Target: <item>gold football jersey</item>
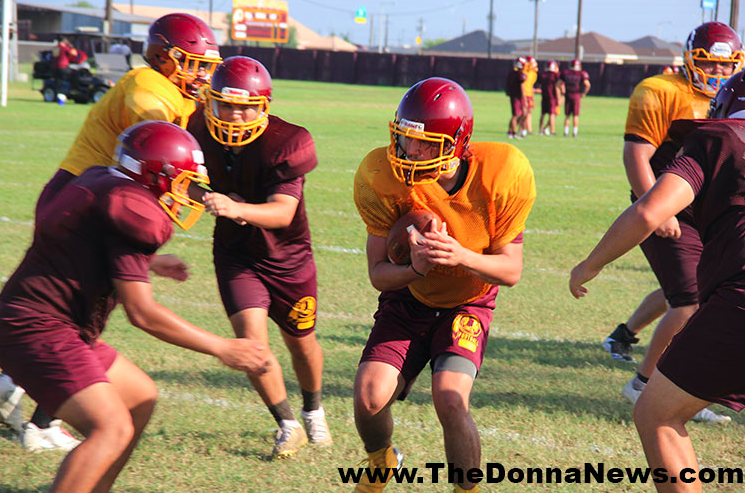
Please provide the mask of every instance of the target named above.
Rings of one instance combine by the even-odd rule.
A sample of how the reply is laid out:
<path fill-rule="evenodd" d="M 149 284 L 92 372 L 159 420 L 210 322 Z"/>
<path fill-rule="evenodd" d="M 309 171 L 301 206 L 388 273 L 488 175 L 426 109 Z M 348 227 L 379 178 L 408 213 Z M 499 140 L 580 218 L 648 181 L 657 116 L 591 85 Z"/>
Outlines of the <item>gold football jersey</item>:
<path fill-rule="evenodd" d="M 710 98 L 702 93 L 693 90 L 687 80 L 682 76 L 677 74 L 667 75 L 660 74 L 643 80 L 635 88 L 630 98 L 625 134 L 631 134 L 641 137 L 658 148 L 664 141 L 670 140 L 667 134 L 669 127 L 675 119 L 691 119 L 706 118 L 709 108 Z"/>
<path fill-rule="evenodd" d="M 111 165 L 118 135 L 130 125 L 147 120 L 160 120 L 172 122 L 185 128 L 189 117 L 195 109 L 195 102 L 183 96 L 170 80 L 152 68 L 144 67 L 127 72 L 90 111 L 75 141 L 59 167 L 75 175 L 79 175 L 93 165 Z"/>
<path fill-rule="evenodd" d="M 524 96 L 529 97 L 533 97 L 534 87 L 538 75 L 536 71 L 531 69 L 527 69 L 529 70 L 525 70 L 526 80 L 522 84 L 523 92 Z"/>
<path fill-rule="evenodd" d="M 378 148 L 369 153 L 362 161 L 355 177 L 354 197 L 357 208 L 371 235 L 384 237 L 398 218 L 413 209 L 426 209 L 438 214 L 447 225 L 448 233 L 466 248 L 479 253 L 490 254 L 511 242 L 524 230 L 526 220 L 536 196 L 536 188 L 532 169 L 525 155 L 514 146 L 502 143 L 473 143 L 469 148 L 472 154 L 468 161 L 468 172 L 463 187 L 451 196 L 437 183 L 426 184 L 408 187 L 396 179 L 386 156 L 386 147 Z M 472 301 L 484 295 L 492 287 L 460 267 L 435 266 L 426 277 L 414 281 L 408 286 L 413 295 L 428 306 L 450 308 Z"/>

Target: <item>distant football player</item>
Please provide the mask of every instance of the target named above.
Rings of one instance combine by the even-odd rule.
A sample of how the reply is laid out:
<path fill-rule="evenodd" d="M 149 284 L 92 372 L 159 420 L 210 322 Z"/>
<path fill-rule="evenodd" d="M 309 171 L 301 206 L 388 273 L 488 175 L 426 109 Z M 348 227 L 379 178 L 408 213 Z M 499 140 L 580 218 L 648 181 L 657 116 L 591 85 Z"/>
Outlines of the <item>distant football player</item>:
<path fill-rule="evenodd" d="M 570 63 L 569 68 L 562 71 L 560 77 L 563 84 L 565 101 L 565 113 L 564 136 L 568 136 L 570 131 L 569 123 L 571 117 L 572 125 L 572 136 L 576 138 L 578 134 L 581 99 L 585 97 L 589 91 L 591 87 L 589 76 L 586 71 L 582 70 L 582 66 L 579 60 L 574 59 Z"/>
<path fill-rule="evenodd" d="M 269 352 L 271 364 L 269 372 L 249 378 L 279 426 L 271 457 L 279 458 L 291 456 L 305 443 L 330 444 L 332 440 L 321 402 L 323 354 L 315 334 L 317 311 L 317 281 L 303 191 L 305 175 L 316 167 L 317 160 L 313 139 L 306 129 L 269 114 L 269 104 L 272 98 L 271 76 L 260 62 L 245 56 L 227 58 L 216 70 L 202 105 L 197 110 L 187 127 L 201 144 L 214 193 L 204 195 L 206 210 L 217 217 L 213 247 L 215 270 L 223 304 L 237 337 L 259 340 L 268 346 L 268 318 L 272 319 L 279 327 L 290 354 L 303 399 L 302 418 L 305 428 L 298 422 L 288 401 L 281 367 L 275 356 Z"/>
<path fill-rule="evenodd" d="M 393 421 L 391 409 L 393 401 L 405 399 L 418 375 L 430 364 L 432 398 L 444 435 L 446 461 L 463 470 L 479 467 L 481 450 L 478 430 L 469 410 L 470 393 L 485 354 L 489 328 L 499 286 L 513 286 L 520 279 L 523 262 L 523 230 L 536 195 L 533 173 L 527 158 L 514 146 L 503 143 L 472 143 L 473 113 L 469 97 L 461 86 L 451 80 L 433 77 L 416 83 L 404 95 L 389 126 L 391 145 L 374 149 L 362 161 L 355 176 L 354 199 L 367 230 L 367 255 L 370 284 L 381 292 L 374 325 L 361 358 L 354 386 L 354 410 L 357 429 L 368 455 L 370 468 L 394 468 L 400 466 L 401 455 L 392 445 Z M 413 229 L 409 237 L 411 264 L 395 265 L 387 257 L 387 234 L 399 217 L 414 209 L 430 210 L 445 221 L 439 229 L 425 233 L 419 241 Z M 357 492 L 381 492 L 390 476 L 383 482 L 372 482 L 366 477 L 355 487 Z M 455 486 L 455 491 L 478 491 L 478 486 L 465 478 Z"/>
<path fill-rule="evenodd" d="M 161 120 L 176 123 L 185 128 L 190 114 L 194 111 L 199 87 L 207 81 L 221 59 L 212 31 L 204 21 L 190 14 L 174 13 L 161 17 L 150 26 L 144 57 L 150 66 L 129 71 L 91 109 L 77 137 L 56 173 L 43 190 L 37 204 L 37 211 L 67 183 L 90 167 L 96 165 L 112 165 L 112 157 L 118 135 L 132 124 L 147 120 Z M 59 422 L 37 410 L 21 434 L 21 441 L 26 448 L 37 450 L 69 447 L 71 443 L 60 428 L 55 425 Z M 154 265 L 160 274 L 177 276 L 184 266 L 171 257 L 166 257 Z M 57 447 L 55 441 L 65 445 Z"/>
<path fill-rule="evenodd" d="M 169 122 L 154 121 L 137 123 L 120 134 L 115 154 L 116 167 L 94 166 L 59 190 L 55 197 L 39 209 L 33 241 L 22 262 L 0 292 L 0 365 L 48 415 L 60 417 L 86 437 L 63 461 L 49 491 L 53 493 L 108 492 L 129 457 L 152 414 L 158 392 L 151 378 L 99 338 L 113 308 L 119 301 L 133 325 L 166 342 L 215 356 L 232 368 L 257 375 L 265 371 L 268 361 L 263 346 L 255 341 L 220 337 L 193 325 L 154 301 L 148 275 L 155 252 L 171 237 L 174 222 L 188 230 L 204 209 L 185 195 L 191 181 L 208 182 L 199 145 L 187 131 Z"/>
<path fill-rule="evenodd" d="M 531 56 L 525 56 L 526 63 L 523 64 L 523 71 L 526 77 L 522 84 L 525 106 L 523 113 L 523 118 L 521 134 L 524 137 L 532 133 L 532 111 L 535 106 L 534 95 L 534 87 L 538 77 L 538 64 L 536 59 Z"/>
<path fill-rule="evenodd" d="M 513 63 L 513 69 L 508 73 L 505 92 L 510 99 L 511 113 L 511 118 L 508 127 L 508 138 L 523 138 L 519 131 L 522 127 L 527 103 L 525 99 L 523 88 L 523 82 L 528 78 L 523 69 L 527 61 L 524 57 L 520 57 Z"/>
<path fill-rule="evenodd" d="M 632 200 L 642 196 L 651 188 L 663 168 L 669 164 L 680 146 L 671 139 L 668 130 L 675 119 L 704 118 L 716 89 L 742 64 L 745 57 L 739 37 L 728 25 L 717 22 L 711 22 L 700 25 L 690 33 L 684 50 L 685 70 L 683 74 L 658 75 L 645 79 L 637 85 L 630 99 L 624 141 L 623 159 L 632 192 Z M 642 328 L 664 313 L 648 346 L 646 356 L 639 366 L 637 376 L 631 379 L 623 389 L 623 395 L 634 403 L 654 369 L 658 359 L 673 337 L 696 309 L 698 302 L 696 272 L 702 247 L 700 236 L 696 229 L 691 209 L 687 208 L 661 225 L 641 246 L 662 288 L 662 293 L 656 292 L 649 295 L 625 325 L 621 323 L 603 344 L 616 359 L 632 361 L 632 345 L 639 341 L 637 335 Z M 693 419 L 710 423 L 725 423 L 730 419 L 705 409 Z"/>
<path fill-rule="evenodd" d="M 551 59 L 546 65 L 546 69 L 539 74 L 538 80 L 540 85 L 542 98 L 541 105 L 541 112 L 539 134 L 551 135 L 555 135 L 555 118 L 559 111 L 559 108 L 562 97 L 562 90 L 558 63 Z"/>
<path fill-rule="evenodd" d="M 698 270 L 698 297 L 700 305 L 665 350 L 634 408 L 634 418 L 650 469 L 664 468 L 672 478 L 668 482 L 655 482 L 658 491 L 673 492 L 702 491 L 702 485 L 698 478 L 698 461 L 685 423 L 713 401 L 738 411 L 745 408 L 742 377 L 745 372 L 745 337 L 742 329 L 745 324 L 745 211 L 743 204 L 745 188 L 745 73 L 739 72 L 723 84 L 712 103 L 710 117 L 727 120 L 678 120 L 672 124 L 668 134 L 683 144 L 681 152 L 660 169 L 653 186 L 616 220 L 589 256 L 571 271 L 570 290 L 575 297 L 582 297 L 588 291 L 583 285 L 598 275 L 604 266 L 633 248 L 671 218 L 687 209 L 691 212 L 703 241 Z M 686 468 L 693 483 L 675 482 Z M 703 458 L 708 463 L 716 459 Z"/>

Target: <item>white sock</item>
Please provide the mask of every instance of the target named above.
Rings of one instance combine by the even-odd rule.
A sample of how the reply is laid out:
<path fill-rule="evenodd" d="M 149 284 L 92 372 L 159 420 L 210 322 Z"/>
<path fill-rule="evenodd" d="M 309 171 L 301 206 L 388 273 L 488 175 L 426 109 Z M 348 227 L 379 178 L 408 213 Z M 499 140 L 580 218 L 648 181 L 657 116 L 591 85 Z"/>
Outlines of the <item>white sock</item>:
<path fill-rule="evenodd" d="M 566 126 L 564 128 L 564 135 L 569 135 L 569 128 L 570 127 Z"/>
<path fill-rule="evenodd" d="M 578 127 L 574 127 L 573 130 L 573 135 L 576 137 L 578 133 Z"/>

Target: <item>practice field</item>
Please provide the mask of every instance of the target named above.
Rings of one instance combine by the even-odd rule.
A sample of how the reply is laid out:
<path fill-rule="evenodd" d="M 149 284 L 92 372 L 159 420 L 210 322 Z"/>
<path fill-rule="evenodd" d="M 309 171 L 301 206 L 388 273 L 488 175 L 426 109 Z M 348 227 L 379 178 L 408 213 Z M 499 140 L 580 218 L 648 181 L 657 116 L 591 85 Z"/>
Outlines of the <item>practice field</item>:
<path fill-rule="evenodd" d="M 583 101 L 579 138 L 533 136 L 514 142 L 529 158 L 536 174 L 538 197 L 526 227 L 524 273 L 518 286 L 499 293 L 486 358 L 472 394 L 472 411 L 482 437 L 482 467 L 529 468 L 631 468 L 647 466 L 632 421 L 632 407 L 619 394 L 636 367 L 611 361 L 599 343 L 657 285 L 638 249 L 617 262 L 590 284 L 587 298 L 574 300 L 567 289 L 569 269 L 586 255 L 616 215 L 628 205 L 628 190 L 621 159 L 626 100 L 590 97 Z M 114 488 L 119 492 L 331 492 L 352 490 L 341 482 L 337 468 L 356 467 L 365 456 L 353 422 L 352 387 L 357 363 L 372 322 L 377 294 L 368 282 L 364 252 L 366 234 L 351 197 L 354 173 L 362 157 L 374 147 L 388 144 L 387 123 L 405 89 L 276 80 L 272 113 L 307 127 L 315 138 L 320 164 L 308 177 L 305 188 L 319 282 L 319 339 L 325 353 L 324 404 L 335 443 L 331 448 L 304 447 L 296 457 L 282 462 L 269 462 L 275 424 L 244 376 L 220 366 L 215 359 L 168 345 L 130 326 L 120 309 L 116 310 L 103 338 L 152 376 L 161 391 L 158 406 L 141 442 Z M 34 201 L 73 141 L 90 105 L 49 105 L 26 84 L 12 84 L 8 108 L 0 108 L 0 279 L 7 281 L 31 241 Z M 190 265 L 191 278 L 183 283 L 153 278 L 157 300 L 191 321 L 222 335 L 233 334 L 219 300 L 211 258 L 212 216 L 205 215 L 192 230 L 177 233 L 161 252 L 178 254 Z M 442 474 L 435 485 L 425 464 L 445 462 L 441 432 L 431 403 L 429 370 L 424 371 L 406 402 L 394 404 L 394 443 L 405 453 L 405 466 L 419 469 L 423 483 L 389 486 L 389 491 L 452 491 Z M 0 493 L 46 492 L 63 453 L 36 455 L 24 451 L 7 428 L 0 428 Z M 717 406 L 716 410 L 734 417 L 727 427 L 689 425 L 702 467 L 742 467 L 745 418 Z M 475 113 L 475 140 L 505 141 L 509 110 L 505 93 L 471 92 Z M 527 484 L 527 478 L 521 483 L 482 484 L 482 491 L 650 491 L 653 487 L 624 480 L 619 483 L 564 484 Z M 302 399 L 277 327 L 270 326 L 271 345 L 283 366 L 291 403 L 299 418 Z M 742 491 L 742 485 L 719 485 L 717 491 Z M 25 396 L 25 418 L 29 419 L 34 404 Z M 557 119 L 559 134 L 563 129 L 563 116 Z M 642 332 L 645 345 L 652 329 Z M 540 112 L 534 112 L 536 130 Z"/>

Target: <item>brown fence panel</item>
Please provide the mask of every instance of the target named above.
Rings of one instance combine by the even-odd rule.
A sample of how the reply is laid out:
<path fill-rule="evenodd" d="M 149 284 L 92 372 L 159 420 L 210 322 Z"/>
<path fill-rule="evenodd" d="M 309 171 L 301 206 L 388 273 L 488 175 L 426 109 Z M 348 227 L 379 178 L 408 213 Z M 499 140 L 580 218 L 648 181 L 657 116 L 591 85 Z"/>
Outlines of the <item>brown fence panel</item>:
<path fill-rule="evenodd" d="M 434 57 L 423 55 L 397 55 L 394 70 L 394 85 L 408 87 L 421 80 L 430 77 L 432 73 L 432 68 Z"/>
<path fill-rule="evenodd" d="M 468 89 L 473 87 L 476 58 L 454 57 L 435 57 L 432 74 L 432 76 L 444 77 L 456 81 L 465 88 Z"/>
<path fill-rule="evenodd" d="M 395 55 L 374 53 L 358 52 L 356 60 L 354 79 L 354 83 L 360 84 L 377 85 L 385 85 L 390 86 L 394 85 L 394 59 Z"/>
<path fill-rule="evenodd" d="M 485 90 L 504 91 L 505 89 L 507 75 L 512 69 L 513 64 L 512 60 L 477 58 L 474 73 L 474 78 L 472 86 L 473 89 Z"/>
<path fill-rule="evenodd" d="M 271 74 L 280 79 L 309 80 L 317 80 L 316 75 L 316 66 L 315 62 L 316 54 L 315 50 L 278 49 L 275 72 Z"/>
<path fill-rule="evenodd" d="M 324 51 L 318 50 L 316 60 L 316 80 L 330 82 L 353 84 L 354 80 L 356 52 L 340 52 Z"/>

